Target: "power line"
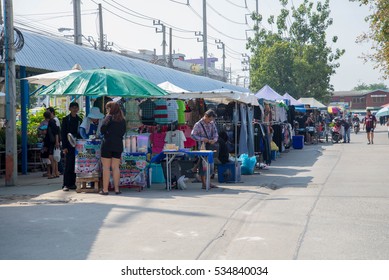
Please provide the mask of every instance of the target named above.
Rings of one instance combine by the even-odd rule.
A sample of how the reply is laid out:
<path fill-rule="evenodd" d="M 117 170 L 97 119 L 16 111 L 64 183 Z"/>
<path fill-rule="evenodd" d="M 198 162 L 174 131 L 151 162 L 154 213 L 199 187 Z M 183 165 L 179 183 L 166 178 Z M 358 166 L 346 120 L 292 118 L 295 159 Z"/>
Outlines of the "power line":
<path fill-rule="evenodd" d="M 237 22 L 230 19 L 225 16 L 219 12 L 208 3 L 207 2 L 207 6 L 217 14 L 221 17 L 225 19 L 230 22 L 231 22 L 235 24 L 242 25 L 247 25 L 248 27 L 248 24 L 246 23 Z"/>
<path fill-rule="evenodd" d="M 151 20 L 159 20 L 157 19 L 138 12 L 134 10 L 130 9 L 125 6 L 121 4 L 116 1 L 112 0 L 112 2 L 113 2 L 120 6 L 122 8 L 119 8 L 116 6 L 110 3 L 109 4 L 106 0 L 102 0 L 105 2 L 115 8 L 125 13 L 142 19 Z M 194 30 L 188 30 L 177 27 L 170 24 L 161 20 L 159 21 L 164 24 L 166 27 L 170 27 L 176 31 L 178 32 L 189 33 L 193 33 L 196 31 Z M 130 12 L 123 11 L 123 9 L 130 11 Z M 189 38 L 184 38 L 187 39 Z"/>
<path fill-rule="evenodd" d="M 32 19 L 26 18 L 31 22 L 39 22 L 49 20 L 56 19 L 60 18 L 73 17 L 73 14 L 68 14 L 70 15 L 56 16 L 50 17 L 38 19 Z M 83 13 L 80 15 L 89 15 L 96 14 L 96 12 L 92 13 Z"/>
<path fill-rule="evenodd" d="M 208 26 L 220 34 L 228 38 L 239 41 L 246 41 L 246 39 L 244 39 L 233 37 L 222 32 L 216 28 L 211 25 L 212 24 L 207 23 L 207 27 Z M 195 11 L 195 9 L 190 5 L 188 5 L 188 6 L 194 14 L 200 18 L 202 21 L 202 16 Z"/>
<path fill-rule="evenodd" d="M 142 26 L 148 28 L 154 29 L 154 27 L 139 23 L 132 21 L 119 15 L 114 12 L 113 12 L 105 7 L 103 7 L 103 9 L 116 16 L 128 22 L 132 23 L 136 25 Z M 91 0 L 93 3 L 98 4 L 96 1 L 92 0 Z"/>
<path fill-rule="evenodd" d="M 247 8 L 247 4 L 245 0 L 245 6 L 243 7 L 244 6 L 240 6 L 228 0 L 225 1 L 227 2 L 234 6 L 245 9 Z"/>

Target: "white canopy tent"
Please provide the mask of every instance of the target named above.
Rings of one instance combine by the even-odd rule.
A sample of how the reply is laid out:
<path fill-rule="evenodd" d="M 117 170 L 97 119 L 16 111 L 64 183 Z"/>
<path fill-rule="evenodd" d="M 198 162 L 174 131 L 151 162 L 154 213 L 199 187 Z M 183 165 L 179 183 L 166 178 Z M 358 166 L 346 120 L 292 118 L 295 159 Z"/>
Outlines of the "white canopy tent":
<path fill-rule="evenodd" d="M 327 106 L 321 103 L 314 98 L 302 98 L 298 99 L 298 101 L 306 105 L 309 105 L 311 109 L 312 108 L 323 109 L 327 107 Z"/>
<path fill-rule="evenodd" d="M 290 105 L 296 106 L 300 106 L 304 105 L 304 104 L 297 100 L 292 96 L 287 93 L 286 92 L 283 96 L 283 99 L 286 99 L 290 101 Z"/>
<path fill-rule="evenodd" d="M 252 94 L 233 91 L 226 89 L 216 89 L 211 91 L 197 92 L 181 92 L 171 93 L 163 98 L 169 98 L 185 100 L 200 98 L 219 103 L 228 103 L 232 101 L 236 101 L 255 106 L 259 106 L 258 99 Z"/>
<path fill-rule="evenodd" d="M 186 90 L 173 84 L 168 81 L 166 81 L 157 85 L 169 93 L 188 93 L 190 92 Z"/>

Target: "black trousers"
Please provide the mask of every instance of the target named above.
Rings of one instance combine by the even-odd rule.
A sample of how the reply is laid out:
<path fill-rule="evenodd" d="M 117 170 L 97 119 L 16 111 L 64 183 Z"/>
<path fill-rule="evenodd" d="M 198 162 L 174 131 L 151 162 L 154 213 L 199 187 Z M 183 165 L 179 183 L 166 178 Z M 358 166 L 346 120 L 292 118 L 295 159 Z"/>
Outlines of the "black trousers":
<path fill-rule="evenodd" d="M 68 149 L 68 153 L 66 155 L 65 169 L 64 171 L 63 178 L 64 178 L 63 182 L 63 186 L 65 186 L 69 188 L 75 188 L 76 177 L 75 170 L 75 148 L 72 147 Z"/>

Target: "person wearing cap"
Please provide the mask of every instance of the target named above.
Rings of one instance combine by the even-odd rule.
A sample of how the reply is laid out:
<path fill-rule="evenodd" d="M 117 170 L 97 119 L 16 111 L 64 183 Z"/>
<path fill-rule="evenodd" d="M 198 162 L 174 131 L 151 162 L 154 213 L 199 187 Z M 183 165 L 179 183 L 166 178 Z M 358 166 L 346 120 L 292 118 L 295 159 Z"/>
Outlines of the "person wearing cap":
<path fill-rule="evenodd" d="M 194 126 L 191 133 L 192 138 L 199 143 L 199 148 L 207 143 L 211 144 L 215 144 L 218 140 L 219 135 L 217 129 L 216 125 L 214 121 L 217 116 L 213 110 L 207 110 L 204 115 Z M 202 184 L 202 188 L 205 189 L 206 187 L 206 174 L 203 168 L 202 164 L 202 160 L 200 160 L 198 171 L 201 178 Z M 218 187 L 212 184 L 211 183 L 211 188 Z"/>
<path fill-rule="evenodd" d="M 79 130 L 80 136 L 84 139 L 89 139 L 91 135 L 97 137 L 95 138 L 100 138 L 100 130 L 102 123 L 102 119 L 104 118 L 104 114 L 101 113 L 99 108 L 97 107 L 92 107 L 87 117 L 83 119 L 83 121 L 80 126 Z"/>

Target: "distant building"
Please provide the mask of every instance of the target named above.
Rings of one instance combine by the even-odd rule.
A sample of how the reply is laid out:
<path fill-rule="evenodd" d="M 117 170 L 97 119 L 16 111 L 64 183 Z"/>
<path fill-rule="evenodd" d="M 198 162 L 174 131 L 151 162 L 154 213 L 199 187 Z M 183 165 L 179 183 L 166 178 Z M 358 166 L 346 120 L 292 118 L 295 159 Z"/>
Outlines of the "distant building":
<path fill-rule="evenodd" d="M 172 53 L 172 68 L 177 70 L 197 75 L 204 75 L 204 62 L 203 58 L 193 59 L 185 59 L 185 54 L 179 53 Z M 157 55 L 155 49 L 154 51 L 142 49 L 140 49 L 138 53 L 132 51 L 124 50 L 120 51 L 120 54 L 129 57 L 139 59 L 159 65 L 169 67 L 169 54 L 166 55 L 166 60 L 165 62 L 162 55 Z M 219 59 L 212 57 L 207 58 L 208 71 L 208 75 L 210 78 L 222 81 L 227 81 L 223 76 L 223 70 L 215 68 L 215 64 Z M 226 72 L 226 78 L 228 75 Z"/>
<path fill-rule="evenodd" d="M 331 104 L 337 103 L 341 103 L 348 104 L 351 111 L 363 111 L 367 109 L 371 109 L 373 111 L 377 111 L 381 109 L 382 105 L 389 103 L 389 91 L 385 90 L 375 90 L 371 91 L 335 91 L 331 99 Z"/>

